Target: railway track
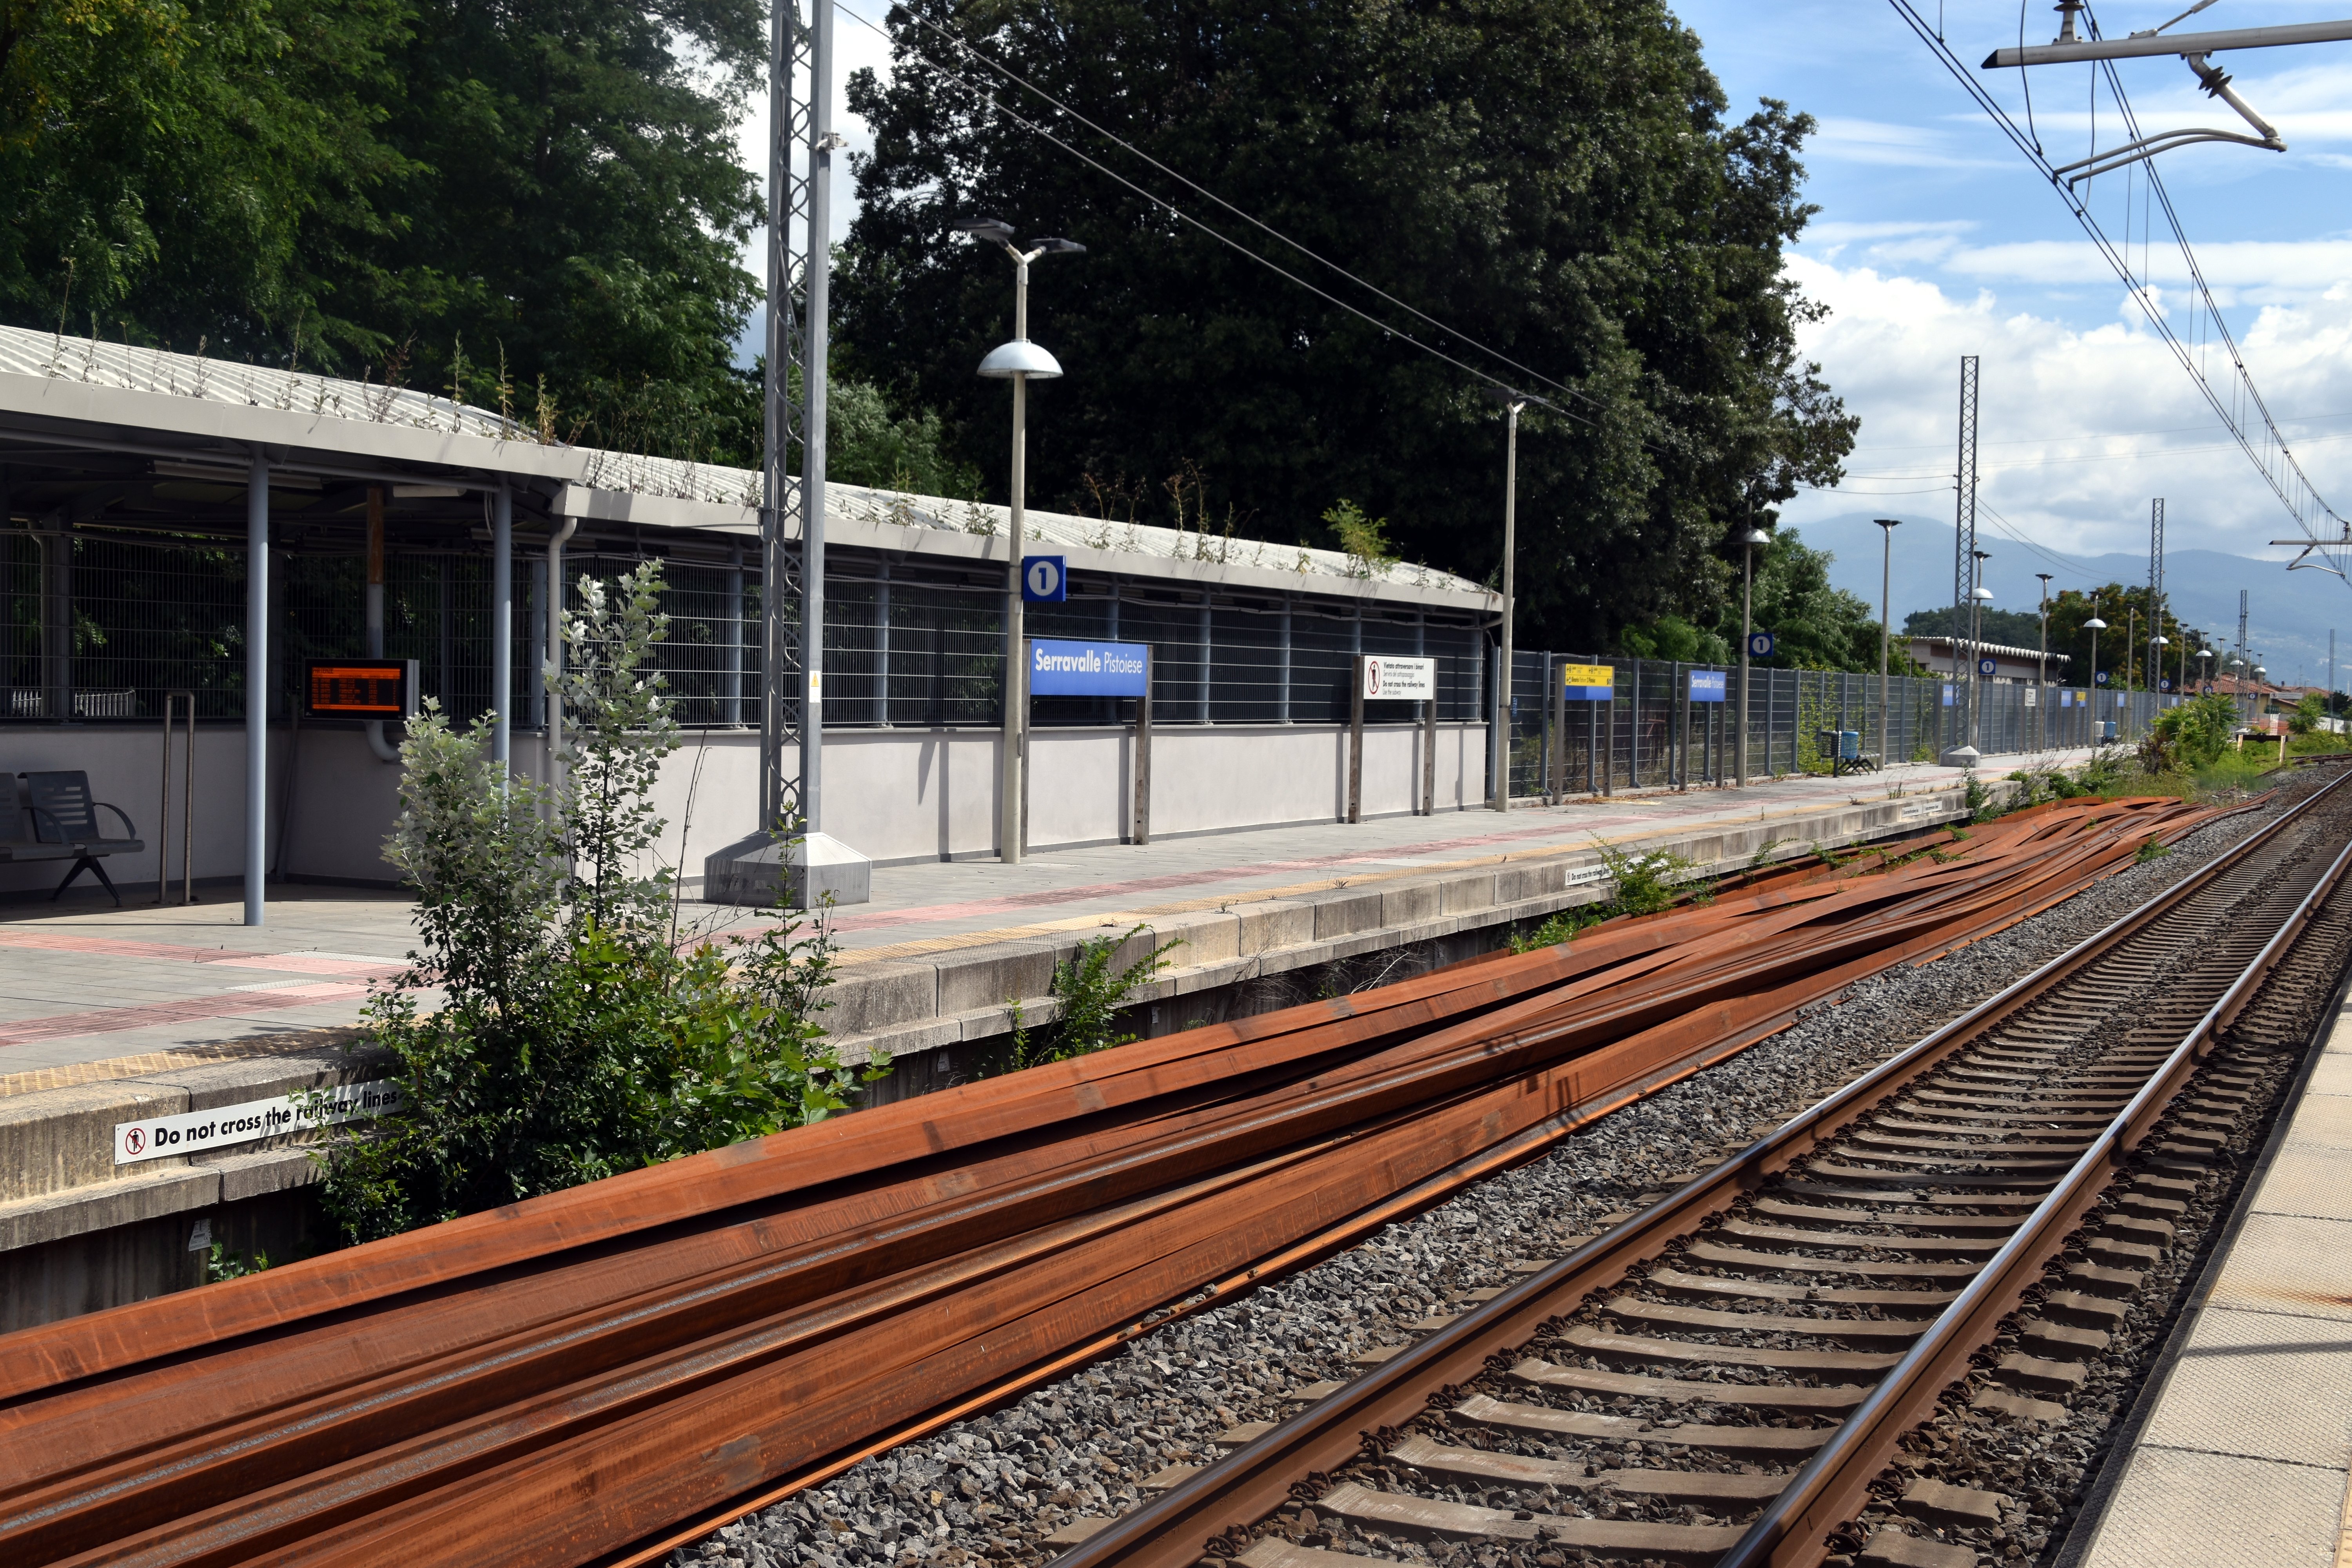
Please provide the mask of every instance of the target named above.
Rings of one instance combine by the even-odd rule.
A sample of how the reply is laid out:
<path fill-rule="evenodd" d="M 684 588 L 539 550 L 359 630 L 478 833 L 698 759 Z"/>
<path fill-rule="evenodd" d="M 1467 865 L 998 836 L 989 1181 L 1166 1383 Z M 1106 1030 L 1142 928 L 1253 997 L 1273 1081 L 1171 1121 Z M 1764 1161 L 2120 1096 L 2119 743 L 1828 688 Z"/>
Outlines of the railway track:
<path fill-rule="evenodd" d="M 1402 984 L 969 1085 L 225 1283 L 0 1338 L 0 1560 L 15 1563 L 584 1563 L 645 1560 L 660 1549 L 1117 1347 L 1177 1313 L 1342 1247 L 1547 1146 L 1577 1127 L 1760 1040 L 1867 973 L 1960 947 L 2065 899 L 2212 814 L 2150 801 L 2063 804 L 1980 827 L 1964 840 L 1938 831 L 1841 866 L 1823 858 L 1721 889 L 1712 902 L 1588 930 L 1572 945 L 1475 963 Z"/>
<path fill-rule="evenodd" d="M 1889 1468 L 1908 1431 L 1964 1404 L 1995 1421 L 2032 1425 L 2062 1419 L 2226 1143 L 2244 1138 L 2296 1066 L 2306 1026 L 2352 956 L 2352 785 L 2340 777 L 2224 857 L 1705 1175 L 1453 1321 L 1056 1559 L 1055 1568 L 1181 1568 L 1223 1557 L 1253 1568 L 1337 1568 L 1379 1556 L 1429 1560 L 1468 1547 L 1485 1563 L 1657 1562 L 1745 1568 L 1836 1562 L 1973 1568 L 1979 1544 L 2017 1561 L 2018 1500 Z"/>

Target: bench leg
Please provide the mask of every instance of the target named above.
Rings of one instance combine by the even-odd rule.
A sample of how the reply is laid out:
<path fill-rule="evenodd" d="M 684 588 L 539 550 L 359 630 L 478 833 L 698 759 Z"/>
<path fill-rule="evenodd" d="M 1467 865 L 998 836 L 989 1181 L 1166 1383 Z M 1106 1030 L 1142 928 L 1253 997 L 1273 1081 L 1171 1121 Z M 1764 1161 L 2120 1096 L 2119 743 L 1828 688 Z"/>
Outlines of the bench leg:
<path fill-rule="evenodd" d="M 121 896 L 99 860 L 87 855 L 78 856 L 72 867 L 52 894 L 52 901 L 58 901 L 64 890 L 77 879 L 85 868 L 93 871 L 118 908 L 123 907 Z"/>

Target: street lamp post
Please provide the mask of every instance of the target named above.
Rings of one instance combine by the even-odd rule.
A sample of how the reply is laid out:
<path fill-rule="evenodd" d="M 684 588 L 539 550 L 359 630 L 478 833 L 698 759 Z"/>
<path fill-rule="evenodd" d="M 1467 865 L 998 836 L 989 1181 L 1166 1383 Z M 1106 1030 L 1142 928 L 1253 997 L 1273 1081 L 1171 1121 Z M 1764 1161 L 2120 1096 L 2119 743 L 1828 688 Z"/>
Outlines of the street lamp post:
<path fill-rule="evenodd" d="M 1882 602 L 1882 640 L 1880 668 L 1880 704 L 1881 710 L 1879 765 L 1882 769 L 1890 765 L 1889 744 L 1889 655 L 1891 637 L 1891 540 L 1894 530 L 1900 525 L 1900 520 L 1882 519 L 1874 520 L 1883 531 Z"/>
<path fill-rule="evenodd" d="M 1500 668 L 1495 688 L 1495 717 L 1490 737 L 1491 767 L 1494 782 L 1491 806 L 1499 813 L 1509 810 L 1509 775 L 1515 616 L 1516 452 L 1519 416 L 1530 399 L 1511 390 L 1489 386 L 1486 395 L 1506 405 L 1507 421 L 1505 510 L 1501 578 L 1502 590 Z"/>
<path fill-rule="evenodd" d="M 2041 640 L 2036 689 L 2036 709 L 2035 746 L 2037 751 L 2047 751 L 2047 726 L 2048 699 L 2047 687 L 2049 584 L 2053 579 L 2052 574 L 2035 574 L 2041 584 L 2040 628 Z"/>
<path fill-rule="evenodd" d="M 1735 750 L 1735 786 L 1744 787 L 1748 756 L 1750 656 L 1749 643 L 1752 633 L 1753 557 L 1757 546 L 1769 544 L 1771 536 L 1759 527 L 1752 527 L 1739 539 L 1745 548 L 1739 697 Z"/>
<path fill-rule="evenodd" d="M 1984 564 L 1990 553 L 1979 549 L 1972 551 L 1974 581 L 1969 598 L 1969 655 L 1967 679 L 1969 696 L 1968 749 L 1972 759 L 1980 756 L 1982 692 L 1977 665 L 1982 654 L 1981 615 L 1983 604 L 1994 595 L 1983 584 Z"/>
<path fill-rule="evenodd" d="M 2089 599 L 2094 614 L 2084 625 L 2091 632 L 2090 666 L 2086 684 L 2094 726 L 2091 739 L 2095 746 L 2104 740 L 2104 731 L 2097 727 L 2105 721 L 2097 717 L 2102 710 L 2096 700 L 2098 690 L 2097 635 L 2106 625 L 2096 614 L 2097 595 L 2094 593 Z"/>
<path fill-rule="evenodd" d="M 1059 378 L 1062 367 L 1051 353 L 1027 340 L 1026 295 L 1030 263 L 1047 254 L 1083 254 L 1086 247 L 1066 238 L 1043 238 L 1025 250 L 1015 243 L 1011 226 L 992 218 L 968 218 L 954 225 L 955 231 L 1000 246 L 1013 261 L 1016 272 L 1014 338 L 990 352 L 978 369 L 982 377 L 1012 380 L 1013 398 L 1011 457 L 1003 701 L 1000 767 L 1000 861 L 1019 864 L 1024 852 L 1023 754 L 1025 746 L 1026 668 L 1022 574 L 1025 502 L 1026 387 L 1029 380 Z"/>

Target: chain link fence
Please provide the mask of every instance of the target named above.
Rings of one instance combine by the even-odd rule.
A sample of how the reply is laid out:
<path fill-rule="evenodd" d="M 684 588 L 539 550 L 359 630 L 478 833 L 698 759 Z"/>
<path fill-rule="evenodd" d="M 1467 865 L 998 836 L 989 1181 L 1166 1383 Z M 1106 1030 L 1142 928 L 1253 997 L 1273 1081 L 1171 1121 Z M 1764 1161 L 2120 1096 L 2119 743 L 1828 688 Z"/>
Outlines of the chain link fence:
<path fill-rule="evenodd" d="M 1509 770 L 1514 798 L 1717 784 L 1735 778 L 1740 675 L 1736 667 L 1516 650 L 1513 661 Z M 1880 678 L 1874 674 L 1750 668 L 1746 774 L 1751 777 L 1828 772 L 1842 731 L 1868 763 L 1928 762 L 1967 742 L 1968 691 L 1943 679 L 1889 677 L 1882 706 Z M 2172 695 L 1984 682 L 1976 683 L 1975 747 L 1987 757 L 2094 745 L 2102 722 L 2114 724 L 2116 741 L 2137 742 L 2158 713 L 2183 700 Z M 1551 701 L 1561 667 L 1569 664 L 1609 666 L 1615 678 L 1611 700 Z M 1724 701 L 1690 700 L 1694 671 L 1723 677 Z"/>
<path fill-rule="evenodd" d="M 236 721 L 246 714 L 246 552 L 226 543 L 129 539 L 86 531 L 44 534 L 1 532 L 0 721 L 50 721 L 67 708 L 79 720 L 155 719 L 167 691 L 194 690 L 199 718 Z M 1205 594 L 1142 579 L 1075 572 L 1066 603 L 1026 606 L 1027 636 L 1148 643 L 1153 647 L 1157 724 L 1344 723 L 1354 655 L 1423 655 L 1438 660 L 1440 718 L 1475 723 L 1487 710 L 1486 635 L 1470 619 L 1314 595 Z M 826 586 L 827 728 L 1000 726 L 1005 667 L 1004 590 L 992 569 L 872 560 L 837 549 Z M 493 694 L 490 561 L 481 550 L 386 549 L 383 657 L 418 661 L 420 692 L 463 723 L 506 701 L 520 726 L 542 726 L 548 596 L 543 555 L 518 551 L 513 567 L 513 692 Z M 669 632 L 654 660 L 688 727 L 757 727 L 762 593 L 755 566 L 671 557 L 663 562 Z M 282 721 L 303 660 L 364 655 L 365 558 L 355 542 L 272 553 L 269 716 Z M 563 556 L 564 604 L 580 610 L 582 583 L 618 578 L 643 556 L 581 549 Z M 1120 721 L 1110 699 L 1035 698 L 1034 723 L 1065 727 Z M 786 616 L 785 636 L 797 639 L 796 605 Z"/>

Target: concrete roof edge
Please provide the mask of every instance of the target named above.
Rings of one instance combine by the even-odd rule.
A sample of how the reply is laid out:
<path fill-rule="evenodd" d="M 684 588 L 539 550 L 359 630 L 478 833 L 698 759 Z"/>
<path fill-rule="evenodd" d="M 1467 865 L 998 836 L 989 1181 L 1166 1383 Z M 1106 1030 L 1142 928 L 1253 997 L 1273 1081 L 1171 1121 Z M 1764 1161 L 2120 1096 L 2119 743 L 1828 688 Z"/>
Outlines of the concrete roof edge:
<path fill-rule="evenodd" d="M 0 372 L 0 413 L 90 428 L 90 438 L 134 444 L 126 429 L 245 448 L 285 448 L 289 467 L 320 462 L 347 467 L 355 459 L 413 464 L 448 470 L 569 481 L 580 476 L 584 461 L 580 449 L 357 420 L 302 410 L 270 408 L 188 398 L 66 379 Z"/>

